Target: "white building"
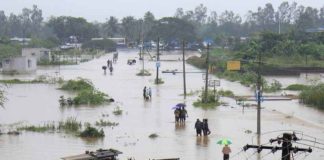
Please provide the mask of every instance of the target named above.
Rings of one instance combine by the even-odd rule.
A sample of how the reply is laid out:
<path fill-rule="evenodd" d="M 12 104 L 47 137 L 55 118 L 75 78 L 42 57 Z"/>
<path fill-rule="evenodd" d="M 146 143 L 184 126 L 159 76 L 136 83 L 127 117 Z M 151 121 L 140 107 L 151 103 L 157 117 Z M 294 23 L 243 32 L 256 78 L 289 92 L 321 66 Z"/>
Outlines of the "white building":
<path fill-rule="evenodd" d="M 37 61 L 35 56 L 20 56 L 22 57 L 18 57 L 6 58 L 2 60 L 2 72 L 5 73 L 31 73 L 36 71 L 37 67 Z"/>
<path fill-rule="evenodd" d="M 52 59 L 50 50 L 45 48 L 23 48 L 22 51 L 22 56 L 32 57 L 35 56 L 38 62 L 41 61 L 51 61 L 51 59 Z"/>

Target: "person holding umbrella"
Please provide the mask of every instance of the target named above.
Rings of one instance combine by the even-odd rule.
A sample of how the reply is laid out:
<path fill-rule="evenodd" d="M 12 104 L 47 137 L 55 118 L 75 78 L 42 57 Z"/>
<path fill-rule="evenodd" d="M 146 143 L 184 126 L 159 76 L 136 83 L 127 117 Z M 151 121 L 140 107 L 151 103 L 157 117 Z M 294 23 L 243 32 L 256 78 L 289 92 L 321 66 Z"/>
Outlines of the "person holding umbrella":
<path fill-rule="evenodd" d="M 229 160 L 229 154 L 231 153 L 231 149 L 228 145 L 233 143 L 228 139 L 222 139 L 218 141 L 217 144 L 224 145 L 225 145 L 222 150 L 223 156 L 223 160 Z"/>
<path fill-rule="evenodd" d="M 229 155 L 231 152 L 231 148 L 227 145 L 225 145 L 222 150 L 222 152 L 224 156 L 223 155 L 223 160 L 229 160 Z"/>

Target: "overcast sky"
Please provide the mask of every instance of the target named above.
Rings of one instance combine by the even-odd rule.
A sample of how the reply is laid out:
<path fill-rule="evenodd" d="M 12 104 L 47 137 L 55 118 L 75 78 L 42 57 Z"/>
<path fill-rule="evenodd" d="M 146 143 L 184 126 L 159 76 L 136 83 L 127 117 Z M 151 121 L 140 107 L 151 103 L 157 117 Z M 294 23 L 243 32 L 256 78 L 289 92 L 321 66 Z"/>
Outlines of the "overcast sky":
<path fill-rule="evenodd" d="M 258 6 L 264 6 L 266 3 L 271 2 L 275 9 L 284 1 L 280 0 L 210 0 L 0 0 L 0 10 L 4 10 L 7 16 L 11 13 L 19 14 L 24 7 L 31 8 L 33 4 L 36 4 L 39 8 L 43 10 L 43 16 L 45 20 L 50 16 L 59 16 L 64 15 L 68 16 L 83 17 L 91 21 L 97 21 L 102 22 L 110 16 L 114 16 L 120 18 L 131 15 L 138 18 L 143 16 L 146 11 L 151 11 L 155 16 L 157 18 L 174 15 L 176 8 L 182 8 L 185 10 L 192 10 L 201 3 L 208 7 L 208 13 L 211 11 L 215 11 L 219 14 L 225 10 L 231 10 L 243 16 L 250 10 L 256 11 Z M 319 8 L 324 5 L 324 0 L 294 0 L 296 2 L 305 6 L 309 6 Z M 293 2 L 293 0 L 286 0 L 290 2 Z"/>

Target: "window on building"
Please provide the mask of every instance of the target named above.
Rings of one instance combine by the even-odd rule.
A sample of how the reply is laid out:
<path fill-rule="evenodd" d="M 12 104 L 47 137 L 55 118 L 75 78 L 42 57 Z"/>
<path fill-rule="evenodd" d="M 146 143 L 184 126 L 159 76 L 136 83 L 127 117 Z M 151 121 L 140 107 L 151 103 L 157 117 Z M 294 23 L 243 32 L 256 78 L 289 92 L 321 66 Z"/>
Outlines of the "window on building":
<path fill-rule="evenodd" d="M 32 57 L 33 56 L 37 55 L 35 53 L 31 53 Z"/>
<path fill-rule="evenodd" d="M 5 62 L 5 64 L 9 65 L 10 64 L 10 60 L 8 59 L 6 59 Z"/>

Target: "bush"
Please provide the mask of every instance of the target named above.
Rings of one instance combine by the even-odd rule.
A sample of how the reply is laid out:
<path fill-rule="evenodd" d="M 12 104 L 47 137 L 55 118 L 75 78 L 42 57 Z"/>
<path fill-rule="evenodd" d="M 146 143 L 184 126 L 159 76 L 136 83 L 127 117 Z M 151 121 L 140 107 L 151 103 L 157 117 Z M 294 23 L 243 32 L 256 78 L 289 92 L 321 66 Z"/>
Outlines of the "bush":
<path fill-rule="evenodd" d="M 205 92 L 203 88 L 202 91 L 200 93 L 198 100 L 192 104 L 196 107 L 201 107 L 206 109 L 209 108 L 213 108 L 219 105 L 220 105 L 219 100 L 218 94 L 216 92 L 216 96 L 213 92 L 214 91 L 209 90 L 207 95 L 207 99 L 205 102 L 205 94 L 204 96 Z"/>
<path fill-rule="evenodd" d="M 62 85 L 61 89 L 64 90 L 78 91 L 85 90 L 92 90 L 94 89 L 93 85 L 89 80 L 80 78 L 77 80 L 70 80 L 66 83 Z"/>
<path fill-rule="evenodd" d="M 286 90 L 299 91 L 304 90 L 308 88 L 309 88 L 309 86 L 301 84 L 291 84 L 293 85 L 289 85 L 289 86 L 285 88 Z"/>
<path fill-rule="evenodd" d="M 76 105 L 85 104 L 98 105 L 108 101 L 108 95 L 102 92 L 94 90 L 81 90 L 76 97 L 74 97 L 73 101 Z"/>
<path fill-rule="evenodd" d="M 270 86 L 267 85 L 267 83 L 264 83 L 263 86 L 263 91 L 266 92 L 270 93 L 271 92 L 275 92 L 281 90 L 282 85 L 281 84 L 279 81 L 275 80 L 270 84 Z"/>
<path fill-rule="evenodd" d="M 220 90 L 217 92 L 220 96 L 229 97 L 234 97 L 235 96 L 233 92 L 229 90 Z"/>
<path fill-rule="evenodd" d="M 309 104 L 309 105 L 317 107 L 321 109 L 324 109 L 324 84 L 319 84 L 314 86 L 308 87 L 302 91 L 299 95 L 300 100 L 302 103 Z"/>
<path fill-rule="evenodd" d="M 89 138 L 97 138 L 104 137 L 105 135 L 103 130 L 101 129 L 99 132 L 98 129 L 94 128 L 95 127 L 88 126 L 85 130 L 80 133 L 80 137 Z"/>

